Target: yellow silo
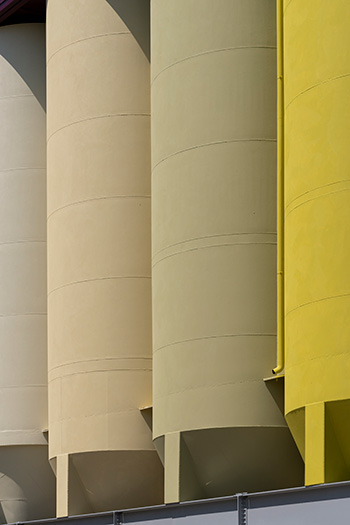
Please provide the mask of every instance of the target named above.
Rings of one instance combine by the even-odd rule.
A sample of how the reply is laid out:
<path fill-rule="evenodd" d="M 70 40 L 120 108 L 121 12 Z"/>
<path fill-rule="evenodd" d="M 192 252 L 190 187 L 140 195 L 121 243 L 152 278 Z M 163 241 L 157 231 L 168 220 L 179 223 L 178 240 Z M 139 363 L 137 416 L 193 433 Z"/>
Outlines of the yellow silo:
<path fill-rule="evenodd" d="M 57 514 L 61 515 L 161 503 L 163 496 L 162 466 L 152 443 L 151 431 L 139 409 L 152 403 L 151 307 L 150 146 L 149 55 L 149 5 L 143 0 L 49 0 L 47 14 L 48 134 L 48 225 L 49 347 L 49 434 L 50 456 L 57 475 Z"/>
<path fill-rule="evenodd" d="M 276 42 L 275 0 L 151 0 L 152 54 L 151 70 L 152 142 L 153 333 L 154 383 L 153 432 L 156 446 L 165 464 L 165 502 L 295 485 L 302 483 L 302 462 L 284 419 L 280 385 L 263 382 L 263 378 L 269 377 L 275 361 L 276 343 Z"/>
<path fill-rule="evenodd" d="M 285 272 L 286 382 L 286 417 L 304 459 L 306 484 L 312 484 L 349 479 L 350 451 L 349 443 L 350 385 L 348 378 L 350 369 L 350 275 L 349 271 L 350 203 L 350 186 L 348 173 L 350 156 L 349 140 L 350 124 L 350 39 L 349 35 L 350 3 L 343 0 L 294 0 L 284 2 L 284 41 L 285 167 Z"/>
<path fill-rule="evenodd" d="M 55 511 L 55 479 L 48 462 L 47 432 L 47 346 L 46 269 L 46 216 L 45 75 L 45 27 L 42 23 L 0 27 L 0 272 L 0 522 L 5 523 L 53 516 Z"/>

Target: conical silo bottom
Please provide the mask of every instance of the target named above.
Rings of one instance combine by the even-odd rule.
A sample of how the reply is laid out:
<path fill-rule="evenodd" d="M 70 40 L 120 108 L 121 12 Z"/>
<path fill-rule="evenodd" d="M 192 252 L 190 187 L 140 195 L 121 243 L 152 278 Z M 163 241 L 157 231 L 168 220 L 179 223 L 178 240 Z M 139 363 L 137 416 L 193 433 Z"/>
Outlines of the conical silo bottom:
<path fill-rule="evenodd" d="M 350 401 L 346 399 L 337 401 L 311 403 L 299 409 L 289 412 L 286 417 L 289 426 L 305 463 L 305 485 L 311 485 L 349 480 L 350 476 Z"/>
<path fill-rule="evenodd" d="M 235 428 L 218 428 L 176 433 L 165 436 L 164 458 L 165 468 L 165 498 L 168 503 L 178 500 L 183 501 L 197 499 L 223 496 L 243 492 L 252 492 L 279 489 L 302 485 L 304 471 L 302 459 L 287 427 L 237 427 Z M 177 433 L 178 441 L 178 447 L 174 447 L 171 441 L 175 441 Z M 173 476 L 177 469 L 178 479 Z M 175 494 L 178 486 L 179 493 Z"/>
<path fill-rule="evenodd" d="M 127 451 L 105 451 L 78 453 L 66 456 L 67 476 L 67 484 L 62 478 L 64 474 L 63 469 L 57 468 L 58 504 L 58 515 L 73 515 L 127 508 L 131 508 L 155 505 L 163 503 L 163 467 L 156 451 L 149 450 Z M 67 494 L 66 513 L 62 512 L 64 500 Z M 58 456 L 56 461 L 58 466 L 63 457 Z"/>
<path fill-rule="evenodd" d="M 55 516 L 55 477 L 48 461 L 47 445 L 18 445 L 16 446 L 0 446 L 0 523 L 12 523 L 22 521 L 50 518 Z"/>

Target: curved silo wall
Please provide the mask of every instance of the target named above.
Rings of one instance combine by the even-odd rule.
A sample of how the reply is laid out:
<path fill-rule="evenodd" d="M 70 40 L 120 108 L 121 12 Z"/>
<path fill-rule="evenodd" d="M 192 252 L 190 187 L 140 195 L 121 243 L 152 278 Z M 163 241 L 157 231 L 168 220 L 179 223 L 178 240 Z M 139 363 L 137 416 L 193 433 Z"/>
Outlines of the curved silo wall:
<path fill-rule="evenodd" d="M 349 479 L 349 392 L 348 372 L 349 368 L 349 250 L 350 220 L 348 167 L 349 163 L 349 87 L 350 83 L 349 62 L 349 35 L 350 5 L 346 2 L 336 0 L 330 3 L 325 1 L 294 1 L 285 4 L 284 16 L 285 50 L 285 264 L 286 286 L 286 416 L 305 461 L 305 483 L 310 484 Z"/>
<path fill-rule="evenodd" d="M 294 485 L 301 482 L 301 461 L 284 419 L 280 385 L 269 386 L 262 379 L 271 376 L 276 354 L 276 53 L 275 2 L 255 0 L 152 0 L 152 201 L 154 369 L 154 442 L 164 458 L 167 501 Z M 276 403 L 272 394 L 276 394 L 280 404 Z"/>
<path fill-rule="evenodd" d="M 47 443 L 44 432 L 47 428 L 47 325 L 46 290 L 46 160 L 45 137 L 46 130 L 45 95 L 45 27 L 42 23 L 0 27 L 0 149 L 0 278 L 1 282 L 0 309 L 0 522 L 10 522 L 54 516 L 55 506 L 55 491 L 54 476 L 48 462 Z"/>
<path fill-rule="evenodd" d="M 139 0 L 128 2 L 97 0 L 49 0 L 47 13 L 48 39 L 47 63 L 48 85 L 48 203 L 49 375 L 50 457 L 56 461 L 59 515 L 154 504 L 162 501 L 162 467 L 152 443 L 151 431 L 139 409 L 152 403 L 150 219 L 150 112 L 149 89 L 149 4 Z"/>

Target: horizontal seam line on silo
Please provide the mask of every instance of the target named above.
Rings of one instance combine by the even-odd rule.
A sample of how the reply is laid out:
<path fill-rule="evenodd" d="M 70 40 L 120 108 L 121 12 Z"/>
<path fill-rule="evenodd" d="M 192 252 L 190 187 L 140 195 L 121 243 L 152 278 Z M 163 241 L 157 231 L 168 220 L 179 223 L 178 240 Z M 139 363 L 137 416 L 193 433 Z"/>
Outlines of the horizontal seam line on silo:
<path fill-rule="evenodd" d="M 4 314 L 0 314 L 0 318 L 5 317 L 25 316 L 31 316 L 42 315 L 47 316 L 47 312 L 34 312 L 32 313 L 20 313 Z"/>
<path fill-rule="evenodd" d="M 27 503 L 28 501 L 28 499 L 26 498 L 0 498 L 0 503 L 4 501 L 6 501 L 13 502 L 11 501 L 17 502 L 18 500 L 18 502 L 22 501 Z"/>
<path fill-rule="evenodd" d="M 6 385 L 0 385 L 0 391 L 1 389 L 20 388 L 36 388 L 38 387 L 43 388 L 43 387 L 47 388 L 47 384 L 36 384 L 22 385 L 18 384 L 20 385 L 10 385 L 4 386 Z"/>
<path fill-rule="evenodd" d="M 225 140 L 207 143 L 197 145 L 177 151 L 165 157 L 156 163 L 152 168 L 152 174 L 160 164 L 177 155 L 191 151 L 196 149 L 218 145 L 236 143 L 259 142 L 269 142 L 276 143 L 278 139 L 260 138 L 248 138 L 244 139 L 239 139 Z"/>
<path fill-rule="evenodd" d="M 16 433 L 20 434 L 33 433 L 42 434 L 42 430 L 37 429 L 39 428 L 34 428 L 32 429 L 20 429 L 4 430 L 0 430 L 0 434 L 11 434 Z"/>
<path fill-rule="evenodd" d="M 3 100 L 17 98 L 31 97 L 35 97 L 34 94 L 30 93 L 27 94 L 11 95 L 0 97 L 0 101 Z"/>
<path fill-rule="evenodd" d="M 260 376 L 260 378 L 240 380 L 238 381 L 230 381 L 218 383 L 199 385 L 195 387 L 191 387 L 185 388 L 181 390 L 177 390 L 168 392 L 162 396 L 155 396 L 154 398 L 155 400 L 167 398 L 167 397 L 185 393 L 191 391 L 202 390 L 204 389 L 209 390 L 225 386 L 234 385 L 242 385 L 248 383 L 260 383 L 264 384 L 263 380 Z"/>
<path fill-rule="evenodd" d="M 326 193 L 316 196 L 301 203 L 292 208 L 285 216 L 286 218 L 297 209 L 315 200 L 322 198 L 326 198 L 332 195 L 345 192 L 350 191 L 350 188 L 346 188 L 344 189 Z"/>
<path fill-rule="evenodd" d="M 141 367 L 135 368 L 112 368 L 89 370 L 82 370 L 74 372 L 63 373 L 62 375 L 58 375 L 55 377 L 51 378 L 52 373 L 48 372 L 49 382 L 57 381 L 58 380 L 70 376 L 83 375 L 96 373 L 115 372 L 123 372 L 127 371 L 138 372 L 147 372 L 152 371 L 152 365 L 151 367 L 139 368 Z"/>
<path fill-rule="evenodd" d="M 150 113 L 119 113 L 117 114 L 107 114 L 90 117 L 75 121 L 65 125 L 55 130 L 47 139 L 47 144 L 48 144 L 51 138 L 58 133 L 64 129 L 71 127 L 75 125 L 93 120 L 109 118 L 126 117 L 150 117 Z"/>
<path fill-rule="evenodd" d="M 124 31 L 122 32 L 114 32 L 95 35 L 88 37 L 76 40 L 65 45 L 53 52 L 47 60 L 46 65 L 48 66 L 49 63 L 53 57 L 61 51 L 65 49 L 80 43 L 94 39 L 109 36 L 130 35 L 130 31 Z"/>
<path fill-rule="evenodd" d="M 216 429 L 223 430 L 232 428 L 245 429 L 257 428 L 261 429 L 262 425 L 258 423 L 254 424 L 245 424 L 236 422 L 234 426 L 230 425 L 219 424 L 212 427 L 211 426 L 203 428 L 203 426 L 196 426 L 189 428 L 187 427 L 181 430 L 182 433 L 201 431 L 205 430 Z M 288 427 L 287 423 L 282 423 L 278 424 L 274 423 L 275 424 L 267 424 L 263 426 L 268 428 L 285 429 L 289 433 L 290 431 Z M 173 430 L 168 432 L 163 431 L 156 434 L 155 439 L 157 439 L 166 435 L 176 433 L 179 431 L 177 430 Z"/>
<path fill-rule="evenodd" d="M 139 413 L 140 409 L 138 407 L 134 408 L 126 408 L 119 410 L 117 410 L 110 412 L 108 406 L 105 406 L 105 411 L 101 412 L 94 413 L 82 415 L 81 413 L 67 416 L 69 417 L 61 417 L 60 419 L 56 419 L 55 422 L 58 423 L 64 422 L 68 422 L 72 420 L 83 420 L 88 418 L 97 417 L 107 417 L 111 414 L 116 413 L 135 412 Z M 150 452 L 157 451 L 152 449 Z M 101 451 L 100 447 L 98 451 Z"/>
<path fill-rule="evenodd" d="M 58 368 L 75 365 L 77 364 L 86 363 L 106 361 L 123 360 L 127 359 L 128 360 L 139 360 L 143 359 L 148 360 L 152 360 L 152 357 L 144 357 L 130 356 L 132 357 L 126 356 L 119 356 L 115 357 L 103 358 L 88 359 L 70 362 L 61 364 L 48 369 L 48 373 Z"/>
<path fill-rule="evenodd" d="M 79 205 L 95 201 L 104 200 L 121 199 L 125 198 L 126 199 L 140 198 L 138 199 L 144 198 L 149 199 L 152 197 L 149 195 L 119 195 L 115 196 L 109 196 L 97 197 L 73 202 L 65 205 L 59 208 L 58 208 L 49 214 L 47 218 L 47 222 L 51 217 L 51 216 L 60 211 L 69 207 L 76 206 L 74 205 Z"/>
<path fill-rule="evenodd" d="M 18 167 L 16 168 L 0 169 L 0 174 L 14 171 L 19 171 L 38 170 L 46 170 L 46 167 Z"/>
<path fill-rule="evenodd" d="M 82 280 L 72 282 L 62 285 L 51 290 L 48 294 L 49 297 L 52 293 L 53 293 L 61 289 L 75 285 L 84 283 L 100 281 L 109 280 L 135 279 L 151 279 L 151 276 L 114 276 L 110 277 L 105 277 Z"/>
<path fill-rule="evenodd" d="M 293 199 L 286 205 L 286 211 L 296 200 L 300 199 L 306 195 L 322 189 L 331 186 L 348 182 L 350 182 L 350 181 L 349 177 L 348 179 L 344 179 L 339 181 L 337 181 L 319 186 L 305 192 L 304 192 Z"/>
<path fill-rule="evenodd" d="M 166 250 L 176 246 L 197 240 L 209 239 L 214 238 L 222 237 L 237 236 L 244 236 L 267 235 L 272 235 L 277 236 L 277 232 L 239 232 L 235 233 L 228 233 L 216 234 L 205 236 L 201 236 L 188 239 L 171 244 L 160 250 L 153 255 L 153 258 L 157 257 L 161 253 Z"/>
<path fill-rule="evenodd" d="M 333 354 L 322 355 L 310 357 L 305 360 L 300 361 L 296 364 L 288 364 L 288 371 L 291 369 L 295 368 L 297 369 L 304 365 L 306 365 L 311 361 L 316 361 L 322 359 L 331 359 L 344 356 L 344 355 L 348 356 L 349 352 L 347 351 L 343 351 L 345 352 L 341 352 Z"/>
<path fill-rule="evenodd" d="M 301 308 L 317 303 L 329 300 L 331 300 L 339 298 L 349 297 L 350 295 L 350 293 L 344 293 L 346 294 L 342 294 L 331 296 L 325 297 L 312 301 L 310 301 L 306 303 L 304 303 L 290 310 L 286 313 L 286 316 L 292 313 Z"/>
<path fill-rule="evenodd" d="M 227 334 L 221 335 L 205 336 L 196 338 L 186 339 L 178 341 L 173 342 L 159 347 L 153 350 L 153 354 L 165 348 L 176 345 L 189 342 L 206 340 L 211 339 L 223 338 L 244 337 L 262 337 L 260 336 L 269 337 L 276 337 L 276 333 L 241 333 L 239 334 Z"/>
<path fill-rule="evenodd" d="M 6 245 L 19 244 L 42 243 L 46 243 L 46 239 L 44 240 L 24 240 L 12 241 L 0 242 L 0 246 Z"/>
<path fill-rule="evenodd" d="M 241 46 L 222 48 L 211 50 L 188 56 L 180 60 L 174 62 L 170 64 L 163 69 L 152 79 L 151 87 L 161 74 L 175 66 L 184 62 L 197 58 L 208 55 L 222 52 L 233 51 L 245 50 L 256 49 L 262 49 L 275 50 L 277 46 L 257 45 L 251 46 Z"/>
<path fill-rule="evenodd" d="M 244 242 L 215 244 L 215 245 L 200 246 L 193 248 L 176 252 L 168 255 L 160 259 L 153 264 L 152 267 L 153 268 L 161 262 L 166 259 L 174 257 L 182 254 L 206 249 L 226 247 L 233 246 L 237 246 L 260 245 L 270 245 L 277 246 L 277 241 L 274 242 Z"/>
<path fill-rule="evenodd" d="M 318 87 L 322 86 L 331 82 L 349 77 L 350 77 L 350 73 L 346 73 L 348 74 L 345 74 L 329 78 L 324 80 L 309 87 L 302 91 L 298 94 L 291 100 L 288 103 L 285 108 L 285 112 L 286 111 L 292 103 L 301 96 L 310 91 Z"/>

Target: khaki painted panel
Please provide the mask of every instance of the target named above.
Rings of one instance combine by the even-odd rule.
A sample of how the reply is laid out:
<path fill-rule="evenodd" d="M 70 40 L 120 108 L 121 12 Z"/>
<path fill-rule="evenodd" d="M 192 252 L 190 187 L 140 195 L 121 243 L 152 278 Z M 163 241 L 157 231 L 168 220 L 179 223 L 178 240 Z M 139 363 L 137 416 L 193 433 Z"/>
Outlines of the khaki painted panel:
<path fill-rule="evenodd" d="M 210 0 L 152 0 L 153 15 L 152 20 L 152 33 L 157 36 L 157 40 L 152 49 L 152 78 L 156 77 L 164 70 L 183 60 L 194 59 L 200 54 L 216 53 L 218 51 L 234 51 L 251 47 L 262 48 L 276 48 L 275 17 L 270 15 L 274 8 L 274 2 L 270 0 L 250 0 L 246 3 L 239 0 L 218 0 L 214 3 Z M 181 12 L 181 24 L 173 23 L 179 16 Z M 193 23 L 193 13 L 195 13 L 196 23 Z"/>
<path fill-rule="evenodd" d="M 178 253 L 160 261 L 154 268 L 154 310 L 155 322 L 162 314 L 163 318 L 154 335 L 154 352 L 166 346 L 191 339 L 218 337 L 252 336 L 261 337 L 276 335 L 276 310 L 273 304 L 270 309 L 265 307 L 269 291 L 274 287 L 276 267 L 275 256 L 276 245 L 275 240 L 248 242 L 237 244 L 234 239 L 231 245 L 212 245 L 207 241 L 206 246 Z M 168 275 L 177 276 L 174 280 L 167 279 Z M 190 323 L 185 319 L 191 319 Z"/>
<path fill-rule="evenodd" d="M 153 435 L 162 448 L 161 439 L 165 444 L 165 465 L 180 465 L 177 476 L 165 468 L 166 502 L 195 497 L 218 496 L 246 489 L 243 473 L 235 468 L 226 473 L 213 467 L 220 464 L 220 457 L 238 457 L 231 463 L 240 465 L 238 456 L 243 453 L 246 460 L 244 467 L 255 480 L 254 490 L 293 485 L 298 476 L 287 479 L 276 468 L 267 485 L 263 475 L 265 461 L 274 462 L 274 454 L 285 454 L 287 466 L 296 461 L 300 480 L 301 463 L 281 412 L 282 398 L 275 400 L 263 378 L 270 376 L 275 362 L 276 344 L 276 67 L 275 2 L 250 0 L 152 0 L 152 218 L 152 261 L 154 390 Z M 198 431 L 197 449 L 207 450 L 208 431 L 212 431 L 218 444 L 214 455 L 194 454 L 181 438 L 177 458 L 167 445 L 174 432 L 183 433 L 184 440 L 190 431 Z M 232 449 L 233 438 L 220 437 L 220 429 L 238 431 L 239 427 L 245 429 L 247 443 L 256 438 L 261 445 L 261 461 L 250 460 L 249 447 L 242 444 L 244 452 Z M 287 438 L 280 440 L 280 450 L 259 439 L 258 426 L 277 438 L 282 428 Z"/>
<path fill-rule="evenodd" d="M 276 57 L 276 48 L 247 48 L 225 51 L 198 56 L 166 70 L 152 82 L 152 101 L 154 110 L 152 115 L 153 169 L 157 168 L 158 164 L 167 160 L 169 156 L 181 153 L 185 150 L 217 144 L 235 142 L 276 141 L 276 85 L 275 81 Z M 163 92 L 172 93 L 172 97 L 164 97 Z M 175 104 L 173 100 L 178 100 L 182 103 Z"/>
<path fill-rule="evenodd" d="M 276 143 L 259 141 L 216 144 L 209 147 L 193 149 L 167 159 L 167 168 L 158 176 L 157 170 L 161 169 L 161 165 L 154 170 L 154 178 L 152 216 L 157 228 L 153 235 L 153 262 L 155 263 L 164 256 L 174 251 L 185 250 L 193 242 L 206 242 L 207 237 L 217 244 L 232 242 L 247 242 L 250 234 L 254 234 L 254 238 L 276 242 L 276 207 L 263 205 L 265 201 L 276 202 L 275 168 L 276 164 Z M 236 204 L 241 201 L 245 203 L 244 210 Z M 232 179 L 235 183 L 228 187 Z M 258 164 L 260 169 L 255 169 Z"/>

